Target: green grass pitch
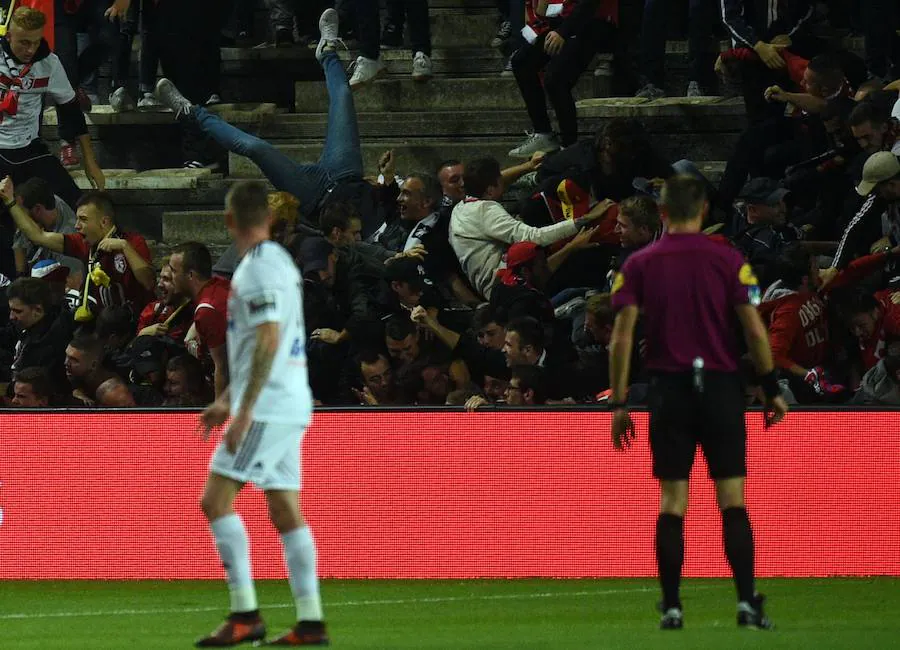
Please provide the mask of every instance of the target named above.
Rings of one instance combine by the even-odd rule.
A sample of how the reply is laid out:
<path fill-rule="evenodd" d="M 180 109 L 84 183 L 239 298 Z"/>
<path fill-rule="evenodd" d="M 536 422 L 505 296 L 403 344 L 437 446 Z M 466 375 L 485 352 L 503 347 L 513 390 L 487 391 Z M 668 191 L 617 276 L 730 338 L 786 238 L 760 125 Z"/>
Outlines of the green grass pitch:
<path fill-rule="evenodd" d="M 734 593 L 730 580 L 686 580 L 684 584 L 685 630 L 660 632 L 654 606 L 659 596 L 655 580 L 323 581 L 322 592 L 333 648 L 628 648 L 768 648 L 891 648 L 900 645 L 900 579 L 874 578 L 870 579 L 776 579 L 760 581 L 759 587 L 769 598 L 767 609 L 778 628 L 771 633 L 736 629 Z M 214 581 L 142 582 L 65 581 L 55 582 L 0 581 L 0 647 L 5 650 L 48 649 L 160 650 L 192 647 L 193 641 L 218 625 L 228 605 L 225 584 Z M 294 613 L 286 580 L 258 582 L 259 600 L 271 636 L 292 625 Z"/>

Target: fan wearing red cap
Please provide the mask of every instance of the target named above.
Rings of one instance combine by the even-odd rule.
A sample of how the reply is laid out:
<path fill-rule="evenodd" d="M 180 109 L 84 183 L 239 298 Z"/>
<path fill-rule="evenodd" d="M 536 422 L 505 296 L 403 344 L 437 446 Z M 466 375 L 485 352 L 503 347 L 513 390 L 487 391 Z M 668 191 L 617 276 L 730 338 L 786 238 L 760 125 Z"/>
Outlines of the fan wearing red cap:
<path fill-rule="evenodd" d="M 497 272 L 497 282 L 492 293 L 490 303 L 495 310 L 502 310 L 510 320 L 525 317 L 531 317 L 545 324 L 553 323 L 554 315 L 552 304 L 543 292 L 551 273 L 545 253 L 538 245 L 532 242 L 518 242 L 510 246 L 504 258 L 504 267 Z"/>

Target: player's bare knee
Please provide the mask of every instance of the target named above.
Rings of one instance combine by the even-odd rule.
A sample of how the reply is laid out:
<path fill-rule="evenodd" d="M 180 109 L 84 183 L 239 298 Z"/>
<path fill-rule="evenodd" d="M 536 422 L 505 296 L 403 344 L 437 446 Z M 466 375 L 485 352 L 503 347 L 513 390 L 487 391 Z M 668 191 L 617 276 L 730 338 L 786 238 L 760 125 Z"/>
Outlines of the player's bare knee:
<path fill-rule="evenodd" d="M 745 506 L 744 495 L 744 484 L 745 482 L 743 477 L 716 480 L 716 490 L 717 502 L 720 510 L 725 510 L 729 508 L 741 508 Z"/>
<path fill-rule="evenodd" d="M 688 504 L 688 481 L 660 481 L 660 514 L 670 514 L 683 517 L 686 512 Z"/>
<path fill-rule="evenodd" d="M 206 492 L 201 498 L 200 503 L 201 509 L 208 521 L 212 522 L 230 513 L 232 510 L 229 504 L 222 499 L 220 495 Z"/>
<path fill-rule="evenodd" d="M 282 492 L 266 492 L 269 517 L 274 527 L 281 533 L 286 533 L 301 527 L 304 523 L 297 498 L 296 493 Z"/>

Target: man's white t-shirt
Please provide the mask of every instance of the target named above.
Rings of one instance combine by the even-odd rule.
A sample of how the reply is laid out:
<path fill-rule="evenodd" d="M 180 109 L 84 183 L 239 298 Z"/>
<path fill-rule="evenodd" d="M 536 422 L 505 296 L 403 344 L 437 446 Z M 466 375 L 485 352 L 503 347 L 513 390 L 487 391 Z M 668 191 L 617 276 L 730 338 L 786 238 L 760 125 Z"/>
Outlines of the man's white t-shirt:
<path fill-rule="evenodd" d="M 279 342 L 269 376 L 256 402 L 252 415 L 254 421 L 271 423 L 304 424 L 310 420 L 313 406 L 307 371 L 306 342 L 302 304 L 302 279 L 294 261 L 283 247 L 273 241 L 265 241 L 248 251 L 239 263 L 231 280 L 231 291 L 228 302 L 228 317 L 227 344 L 230 380 L 230 397 L 232 413 L 237 413 L 250 379 L 253 354 L 256 348 L 256 327 L 273 321 L 278 324 Z"/>
<path fill-rule="evenodd" d="M 16 149 L 25 147 L 38 137 L 43 107 L 43 95 L 49 95 L 52 102 L 58 105 L 67 103 L 73 100 L 75 93 L 67 78 L 62 65 L 57 55 L 52 53 L 30 65 L 19 63 L 7 52 L 0 47 L 0 91 L 4 94 L 8 92 L 16 93 L 18 97 L 17 113 L 13 115 L 4 114 L 0 123 L 0 149 Z"/>

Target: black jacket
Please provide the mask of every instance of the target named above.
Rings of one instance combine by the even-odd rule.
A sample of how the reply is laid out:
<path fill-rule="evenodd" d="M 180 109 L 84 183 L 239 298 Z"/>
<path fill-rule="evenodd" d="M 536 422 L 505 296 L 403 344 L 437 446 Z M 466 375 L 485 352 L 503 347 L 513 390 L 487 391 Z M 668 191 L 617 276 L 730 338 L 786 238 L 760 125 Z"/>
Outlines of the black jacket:
<path fill-rule="evenodd" d="M 777 35 L 792 35 L 805 28 L 813 16 L 814 6 L 810 0 L 721 0 L 720 4 L 723 22 L 729 34 L 739 47 L 752 47 L 759 41 L 768 42 Z"/>
<path fill-rule="evenodd" d="M 31 328 L 21 333 L 15 351 L 12 367 L 13 376 L 19 370 L 29 367 L 42 367 L 47 369 L 56 390 L 67 385 L 64 365 L 66 348 L 71 340 L 74 330 L 74 323 L 71 313 L 57 309 L 50 312 L 39 322 Z"/>

